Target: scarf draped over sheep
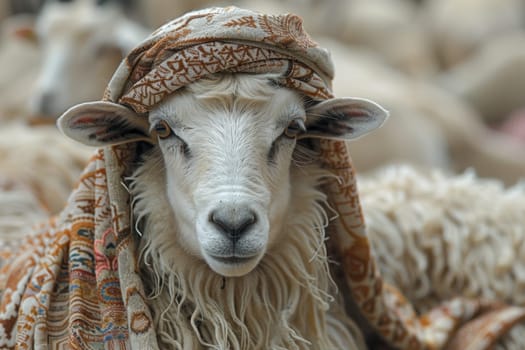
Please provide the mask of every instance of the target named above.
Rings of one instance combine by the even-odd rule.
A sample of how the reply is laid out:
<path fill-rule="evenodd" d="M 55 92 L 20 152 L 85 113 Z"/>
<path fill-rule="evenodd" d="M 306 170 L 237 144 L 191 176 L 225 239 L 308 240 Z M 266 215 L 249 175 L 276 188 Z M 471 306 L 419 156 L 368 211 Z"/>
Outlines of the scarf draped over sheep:
<path fill-rule="evenodd" d="M 0 349 L 11 349 L 50 348 L 99 349 L 154 349 L 158 347 L 152 317 L 146 303 L 144 286 L 138 274 L 137 239 L 131 230 L 130 198 L 122 179 L 128 174 L 136 153 L 133 143 L 99 150 L 87 167 L 63 212 L 21 243 L 18 253 L 0 248 L 0 262 L 4 261 L 0 276 Z M 278 83 L 297 90 L 315 100 L 332 98 L 331 83 L 334 72 L 329 52 L 318 47 L 303 30 L 300 18 L 294 15 L 272 16 L 229 7 L 211 9 L 190 13 L 161 27 L 125 58 L 114 75 L 104 95 L 104 99 L 126 105 L 145 117 L 147 112 L 169 94 L 202 77 L 216 72 L 274 73 L 280 76 Z M 388 345 L 401 349 L 488 349 L 515 324 L 525 318 L 524 309 L 483 300 L 459 298 L 447 301 L 424 315 L 418 315 L 408 301 L 394 288 L 384 283 L 373 257 L 362 214 L 352 165 L 345 143 L 340 141 L 320 140 L 324 165 L 339 176 L 324 188 L 339 216 L 328 229 L 330 236 L 330 253 L 339 265 L 335 278 L 348 304 L 352 304 L 359 319 Z"/>

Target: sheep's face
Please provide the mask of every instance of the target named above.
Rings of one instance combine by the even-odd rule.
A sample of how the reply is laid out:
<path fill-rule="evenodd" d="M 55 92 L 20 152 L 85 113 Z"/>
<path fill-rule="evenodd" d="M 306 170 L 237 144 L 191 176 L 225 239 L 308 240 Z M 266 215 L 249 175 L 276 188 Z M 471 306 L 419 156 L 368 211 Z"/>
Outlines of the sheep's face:
<path fill-rule="evenodd" d="M 302 99 L 298 93 L 287 89 L 272 87 L 267 80 L 247 77 L 243 79 L 225 79 L 218 82 L 210 80 L 190 85 L 185 91 L 174 95 L 150 112 L 149 119 L 152 130 L 156 132 L 166 168 L 167 194 L 183 239 L 180 243 L 190 252 L 204 259 L 214 271 L 227 276 L 243 275 L 253 269 L 270 246 L 276 241 L 286 215 L 290 194 L 289 171 L 297 136 L 305 130 L 306 113 Z"/>
<path fill-rule="evenodd" d="M 73 104 L 100 98 L 109 79 L 127 51 L 145 36 L 136 29 L 126 20 L 117 8 L 103 8 L 92 2 L 81 1 L 68 3 L 58 2 L 51 2 L 46 4 L 37 21 L 36 30 L 42 53 L 42 62 L 39 75 L 35 82 L 34 89 L 30 103 L 30 110 L 34 114 L 55 119 Z"/>
<path fill-rule="evenodd" d="M 178 235 L 172 236 L 184 250 L 204 260 L 214 271 L 225 276 L 240 276 L 249 273 L 273 245 L 277 244 L 287 215 L 291 199 L 290 169 L 297 140 L 308 137 L 325 137 L 343 139 L 352 139 L 380 125 L 386 117 L 385 111 L 370 101 L 358 99 L 333 99 L 305 108 L 303 97 L 293 90 L 276 86 L 269 75 L 233 75 L 229 74 L 199 81 L 172 95 L 150 111 L 148 121 L 123 106 L 107 102 L 86 103 L 72 108 L 59 119 L 59 126 L 64 133 L 84 143 L 97 146 L 142 140 L 154 143 L 162 155 L 166 181 L 165 191 L 170 207 L 158 210 L 169 210 L 175 219 Z"/>

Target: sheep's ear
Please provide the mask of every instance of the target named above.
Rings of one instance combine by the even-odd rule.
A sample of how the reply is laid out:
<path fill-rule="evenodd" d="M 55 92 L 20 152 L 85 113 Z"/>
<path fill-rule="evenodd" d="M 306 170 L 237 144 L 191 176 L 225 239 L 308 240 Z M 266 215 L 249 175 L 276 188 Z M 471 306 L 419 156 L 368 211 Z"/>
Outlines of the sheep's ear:
<path fill-rule="evenodd" d="M 106 146 L 138 141 L 144 141 L 153 142 L 149 134 L 148 129 L 149 128 L 147 118 L 138 115 L 133 111 L 121 105 L 109 102 L 102 102 L 89 102 L 80 104 L 71 108 L 67 111 L 58 119 L 57 124 L 60 130 L 67 136 L 81 143 L 91 146 Z"/>
<path fill-rule="evenodd" d="M 307 131 L 302 137 L 311 137 L 350 140 L 357 138 L 381 126 L 388 117 L 388 112 L 379 105 L 369 100 L 354 98 L 335 98 L 320 103 L 312 107 L 307 110 Z"/>

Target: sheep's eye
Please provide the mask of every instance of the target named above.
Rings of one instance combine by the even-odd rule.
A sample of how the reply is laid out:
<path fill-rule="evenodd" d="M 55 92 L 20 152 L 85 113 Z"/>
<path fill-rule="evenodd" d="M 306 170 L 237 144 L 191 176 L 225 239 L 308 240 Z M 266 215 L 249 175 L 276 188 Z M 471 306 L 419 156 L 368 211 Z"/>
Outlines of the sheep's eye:
<path fill-rule="evenodd" d="M 160 139 L 165 139 L 172 135 L 172 130 L 166 121 L 162 120 L 155 125 L 155 129 L 154 127 L 156 133 Z"/>
<path fill-rule="evenodd" d="M 299 118 L 295 118 L 297 119 L 292 120 L 285 130 L 284 131 L 283 135 L 291 139 L 295 139 L 296 138 L 300 135 L 306 132 L 306 128 L 304 122 L 304 120 Z"/>

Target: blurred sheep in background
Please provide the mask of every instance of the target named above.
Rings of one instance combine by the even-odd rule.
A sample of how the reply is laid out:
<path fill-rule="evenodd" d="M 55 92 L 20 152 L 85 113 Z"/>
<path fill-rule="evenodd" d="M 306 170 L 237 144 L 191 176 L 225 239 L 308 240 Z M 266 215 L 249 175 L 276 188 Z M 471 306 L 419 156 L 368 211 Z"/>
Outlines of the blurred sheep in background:
<path fill-rule="evenodd" d="M 407 163 L 424 167 L 436 167 L 453 171 L 462 171 L 472 166 L 481 177 L 497 177 L 510 185 L 525 176 L 525 147 L 503 136 L 492 131 L 481 123 L 474 108 L 448 91 L 426 81 L 411 78 L 386 65 L 376 56 L 365 50 L 354 49 L 321 40 L 326 46 L 331 48 L 337 72 L 334 81 L 334 90 L 336 95 L 365 96 L 379 102 L 390 111 L 391 117 L 382 128 L 364 138 L 349 143 L 351 153 L 358 170 L 365 171 L 372 170 L 384 164 Z"/>
<path fill-rule="evenodd" d="M 421 10 L 425 25 L 430 34 L 430 38 L 434 43 L 437 57 L 444 67 L 450 67 L 463 61 L 493 39 L 513 33 L 523 31 L 525 19 L 525 2 L 521 0 L 428 0 L 423 2 Z"/>
<path fill-rule="evenodd" d="M 78 0 L 66 3 L 52 2 L 46 4 L 37 18 L 35 28 L 42 50 L 42 64 L 30 102 L 30 112 L 55 119 L 71 106 L 80 102 L 99 99 L 109 79 L 125 54 L 149 34 L 149 30 L 145 29 L 126 18 L 121 8 L 113 4 L 99 5 L 89 0 Z"/>
<path fill-rule="evenodd" d="M 438 79 L 438 83 L 448 90 L 452 92 L 475 108 L 485 122 L 489 124 L 497 124 L 519 109 L 525 107 L 525 32 L 518 32 L 512 35 L 503 36 L 489 41 L 481 47 L 467 59 L 441 74 Z"/>
<path fill-rule="evenodd" d="M 2 39 L 0 43 L 0 61 L 6 69 L 0 71 L 0 120 L 19 118 L 50 117 L 52 122 L 69 107 L 80 102 L 99 99 L 109 79 L 125 54 L 149 34 L 150 30 L 127 18 L 121 5 L 113 3 L 97 4 L 101 1 L 89 0 L 63 1 L 49 1 L 41 4 L 41 9 L 35 17 L 24 14 L 15 16 L 2 23 Z"/>
<path fill-rule="evenodd" d="M 13 123 L 8 125 L 3 125 L 0 130 L 0 232 L 19 232 L 26 227 L 59 212 L 63 207 L 80 174 L 93 151 L 87 147 L 80 147 L 75 143 L 61 137 L 54 126 L 29 127 L 23 124 Z"/>
<path fill-rule="evenodd" d="M 21 199 L 12 203 L 14 208 L 29 208 L 19 213 L 34 213 L 37 207 L 48 215 L 58 212 L 65 203 L 73 186 L 93 150 L 66 141 L 54 126 L 32 126 L 28 124 L 54 124 L 56 118 L 72 105 L 84 101 L 100 99 L 108 81 L 123 57 L 150 32 L 126 17 L 123 9 L 116 4 L 104 4 L 100 1 L 79 0 L 67 2 L 52 1 L 37 5 L 41 8 L 36 16 L 20 14 L 2 22 L 2 40 L 0 44 L 0 66 L 8 68 L 0 71 L 0 181 L 10 186 L 3 186 L 2 191 Z M 13 214 L 0 211 L 0 223 L 3 216 Z M 34 222 L 31 218 L 19 222 Z M 28 2 L 25 8 L 34 9 Z M 24 1 L 17 3 L 20 9 Z M 1 196 L 0 203 L 7 197 Z"/>
<path fill-rule="evenodd" d="M 35 37 L 33 29 L 34 23 L 34 18 L 26 15 L 17 15 L 1 21 L 0 28 L 0 70 L 0 122 L 2 123 L 8 120 L 15 120 L 27 116 L 27 103 L 31 96 L 31 90 L 35 80 L 40 70 L 41 53 L 35 42 Z"/>

